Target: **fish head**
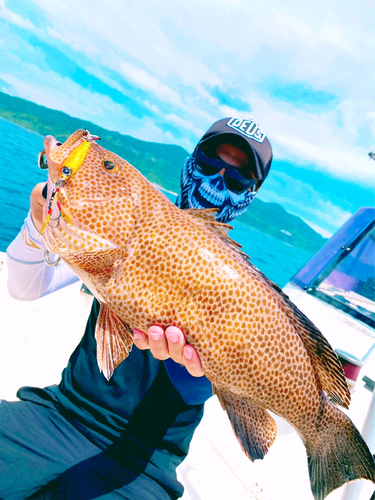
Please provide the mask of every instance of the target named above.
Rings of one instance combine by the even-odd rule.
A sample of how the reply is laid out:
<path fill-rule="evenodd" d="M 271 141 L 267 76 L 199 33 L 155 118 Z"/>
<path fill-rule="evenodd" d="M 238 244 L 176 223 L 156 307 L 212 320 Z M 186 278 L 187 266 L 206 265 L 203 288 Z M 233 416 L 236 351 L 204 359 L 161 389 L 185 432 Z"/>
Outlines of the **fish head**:
<path fill-rule="evenodd" d="M 126 180 L 121 163 L 127 163 L 116 155 L 99 146 L 96 142 L 99 138 L 91 135 L 87 130 L 78 130 L 73 134 L 62 144 L 54 137 L 50 135 L 44 139 L 44 150 L 47 158 L 49 177 L 48 196 L 52 193 L 53 187 L 60 182 L 59 192 L 64 194 L 64 203 L 66 207 L 75 206 L 84 200 L 101 201 L 118 196 L 123 196 L 127 193 Z"/>
<path fill-rule="evenodd" d="M 97 137 L 84 130 L 78 130 L 62 144 L 54 136 L 47 136 L 44 141 L 44 151 L 47 159 L 49 175 L 47 197 L 44 209 L 44 222 L 42 230 L 47 248 L 69 262 L 77 261 L 76 257 L 85 254 L 86 261 L 91 256 L 97 260 L 108 251 L 113 254 L 113 250 L 125 246 L 127 237 L 134 223 L 133 210 L 133 199 L 137 184 L 137 171 L 127 162 L 96 143 Z"/>

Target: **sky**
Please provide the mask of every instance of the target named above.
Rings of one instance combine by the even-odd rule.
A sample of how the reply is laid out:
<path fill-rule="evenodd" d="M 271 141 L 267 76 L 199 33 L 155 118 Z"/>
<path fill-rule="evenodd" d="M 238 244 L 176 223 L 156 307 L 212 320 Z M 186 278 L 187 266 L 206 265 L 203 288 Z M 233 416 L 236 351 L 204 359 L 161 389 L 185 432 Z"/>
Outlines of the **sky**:
<path fill-rule="evenodd" d="M 278 203 L 291 213 L 299 216 L 325 237 L 331 236 L 360 206 L 375 206 L 375 163 L 367 154 L 375 149 L 375 41 L 373 25 L 375 6 L 373 0 L 360 0 L 354 4 L 348 0 L 283 0 L 125 0 L 0 0 L 0 91 L 91 121 L 103 127 L 147 141 L 177 144 L 191 152 L 199 139 L 215 120 L 233 116 L 255 119 L 272 143 L 274 158 L 271 174 L 258 194 L 260 200 Z"/>

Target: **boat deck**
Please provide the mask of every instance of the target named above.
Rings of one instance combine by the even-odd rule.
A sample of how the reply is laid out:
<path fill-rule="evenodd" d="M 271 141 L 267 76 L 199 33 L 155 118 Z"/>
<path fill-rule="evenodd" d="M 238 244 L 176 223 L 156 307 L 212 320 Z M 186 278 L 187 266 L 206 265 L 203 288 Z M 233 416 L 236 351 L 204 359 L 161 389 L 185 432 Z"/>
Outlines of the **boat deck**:
<path fill-rule="evenodd" d="M 233 433 L 225 412 L 221 408 L 216 398 L 211 398 L 206 404 L 205 415 L 192 441 L 190 453 L 178 470 L 178 476 L 185 487 L 184 500 L 313 500 L 309 484 L 306 453 L 301 440 L 289 425 L 276 417 L 279 433 L 275 443 L 264 460 L 251 463 L 242 452 Z M 75 284 L 34 302 L 21 302 L 10 298 L 6 286 L 7 272 L 4 252 L 0 252 L 0 293 L 1 315 L 0 356 L 0 398 L 10 400 L 16 400 L 16 390 L 23 385 L 44 386 L 58 383 L 63 369 L 81 337 L 92 302 L 92 296 L 80 291 L 80 283 Z M 365 387 L 361 372 L 348 415 L 361 431 L 373 393 Z M 364 485 L 358 500 L 369 500 L 374 489 L 372 483 L 363 481 Z M 341 500 L 343 492 L 343 487 L 330 494 L 327 500 Z M 375 367 L 375 360 L 366 364 Z"/>

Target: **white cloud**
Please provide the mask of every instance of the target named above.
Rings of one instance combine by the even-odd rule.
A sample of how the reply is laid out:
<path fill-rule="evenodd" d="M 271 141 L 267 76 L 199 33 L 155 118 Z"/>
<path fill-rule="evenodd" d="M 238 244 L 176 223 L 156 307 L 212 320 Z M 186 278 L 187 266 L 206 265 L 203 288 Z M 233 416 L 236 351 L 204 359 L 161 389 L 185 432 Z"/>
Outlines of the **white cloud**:
<path fill-rule="evenodd" d="M 328 172 L 340 178 L 353 179 L 353 177 L 360 178 L 363 184 L 374 180 L 374 172 L 370 165 L 366 156 L 367 150 L 360 148 L 351 148 L 339 143 L 331 144 L 327 138 L 320 145 L 318 140 L 314 140 L 310 137 L 303 138 L 299 137 L 293 132 L 291 134 L 275 132 L 273 136 L 276 145 L 283 147 L 284 151 L 282 157 L 312 164 L 318 164 L 322 169 L 326 168 Z"/>
<path fill-rule="evenodd" d="M 123 91 L 129 83 L 143 90 L 142 102 L 160 118 L 170 119 L 181 131 L 190 135 L 190 139 L 179 140 L 179 144 L 193 139 L 191 133 L 198 135 L 213 121 L 225 115 L 244 114 L 239 101 L 228 99 L 226 103 L 215 95 L 216 86 L 224 96 L 237 97 L 252 108 L 252 115 L 262 126 L 271 140 L 277 157 L 310 163 L 334 176 L 350 178 L 355 165 L 358 182 L 373 182 L 362 130 L 374 128 L 372 90 L 373 72 L 371 63 L 374 53 L 372 18 L 373 5 L 362 1 L 354 10 L 348 0 L 334 0 L 329 4 L 324 0 L 309 4 L 286 0 L 281 5 L 275 0 L 266 0 L 261 3 L 236 0 L 229 3 L 224 0 L 193 0 L 189 2 L 162 0 L 127 1 L 113 0 L 109 3 L 68 0 L 61 2 L 33 0 L 40 10 L 41 27 L 36 32 L 46 43 L 53 42 L 89 72 L 119 91 Z M 310 87 L 337 95 L 337 101 L 330 110 L 313 114 L 302 111 L 297 105 L 282 103 L 262 93 L 262 84 L 273 80 L 305 83 Z M 86 110 L 71 95 L 66 104 L 66 111 L 72 114 Z M 10 23 L 19 18 L 2 4 Z M 122 128 L 123 113 L 118 116 L 117 128 Z M 41 76 L 40 90 L 45 84 Z"/>
<path fill-rule="evenodd" d="M 257 94 L 251 93 L 251 99 L 254 117 L 258 120 L 270 139 L 274 149 L 276 157 L 313 164 L 322 171 L 326 171 L 340 178 L 351 179 L 355 182 L 364 184 L 375 181 L 375 174 L 372 165 L 368 163 L 367 149 L 356 145 L 352 121 L 352 130 L 338 129 L 336 123 L 337 116 L 335 112 L 326 112 L 319 114 L 313 114 L 296 109 L 290 104 L 263 99 Z M 347 127 L 351 127 L 348 122 Z"/>
<path fill-rule="evenodd" d="M 190 146 L 189 142 L 185 141 L 178 141 L 176 137 L 169 131 L 166 131 L 156 125 L 151 119 L 148 118 L 141 121 L 136 129 L 131 129 L 131 135 L 136 138 L 152 142 L 156 142 L 166 144 L 171 144 L 175 145 L 179 142 L 182 147 L 189 148 Z"/>
<path fill-rule="evenodd" d="M 136 60 L 139 66 L 143 66 L 160 79 L 165 79 L 171 74 L 177 74 L 181 82 L 186 85 L 195 86 L 202 82 L 214 85 L 221 84 L 222 78 L 193 56 L 188 47 L 183 51 L 177 49 L 162 26 L 165 17 L 163 11 L 168 12 L 168 18 L 171 13 L 169 2 L 158 5 L 154 2 L 135 2 L 129 1 L 125 4 L 119 0 L 114 0 L 109 3 L 96 3 L 95 8 L 86 2 L 77 2 L 73 0 L 67 0 L 63 3 L 55 4 L 45 0 L 34 0 L 43 9 L 49 20 L 54 26 L 53 30 L 54 36 L 66 44 L 90 57 L 90 49 L 85 45 L 101 47 L 101 64 L 115 69 L 113 63 L 127 62 L 132 65 Z M 70 9 L 74 10 L 74 16 L 67 16 Z"/>
<path fill-rule="evenodd" d="M 158 115 L 162 115 L 162 112 L 158 106 L 154 104 L 149 102 L 148 100 L 144 100 L 143 103 L 145 106 L 146 107 L 150 110 L 155 114 Z"/>
<path fill-rule="evenodd" d="M 92 57 L 98 55 L 102 52 L 96 46 L 91 43 L 88 43 L 86 37 L 81 34 L 70 30 L 67 32 L 61 33 L 49 27 L 47 27 L 46 31 L 49 36 L 61 41 L 65 44 L 70 45 L 75 51 L 80 51 L 84 48 L 85 52 L 90 53 Z"/>
<path fill-rule="evenodd" d="M 349 0 L 298 2 L 294 0 L 251 2 L 247 0 L 135 0 L 103 2 L 82 1 L 21 0 L 13 4 L 15 13 L 0 0 L 0 14 L 8 23 L 8 35 L 3 39 L 1 74 L 5 91 L 144 140 L 182 145 L 191 152 L 196 141 L 215 120 L 230 115 L 252 116 L 267 134 L 273 146 L 275 158 L 288 160 L 303 168 L 308 165 L 332 178 L 351 179 L 352 183 L 368 187 L 374 183 L 375 170 L 366 153 L 375 149 L 375 139 L 370 138 L 370 131 L 375 135 L 375 115 L 373 101 L 374 61 L 373 24 L 374 5 L 368 0 L 353 5 Z M 343 201 L 343 208 L 315 187 L 279 174 L 280 189 L 270 190 L 273 185 L 270 179 L 260 192 L 261 199 L 280 203 L 289 211 L 299 216 L 326 237 L 351 215 L 346 207 L 355 205 Z M 297 103 L 287 103 L 270 96 L 276 85 L 282 87 L 284 81 L 334 96 L 329 106 L 310 107 L 309 112 Z M 71 72 L 75 65 L 145 107 L 151 115 L 140 119 L 110 97 L 94 91 L 90 86 L 90 77 L 80 84 L 79 73 Z M 64 58 L 50 63 L 53 52 L 45 54 L 43 43 L 60 51 L 73 63 L 64 68 Z M 42 43 L 30 44 L 30 31 Z M 31 7 L 35 9 L 33 17 L 26 19 Z M 282 182 L 290 188 L 286 194 Z"/>
<path fill-rule="evenodd" d="M 273 171 L 270 182 L 263 187 L 259 193 L 259 198 L 264 201 L 278 203 L 291 213 L 299 216 L 312 227 L 325 236 L 327 233 L 332 234 L 353 214 L 329 199 L 329 194 L 322 194 L 319 190 L 319 185 L 313 185 L 291 176 L 282 171 Z"/>
<path fill-rule="evenodd" d="M 88 73 L 94 76 L 107 85 L 112 88 L 119 91 L 121 93 L 125 95 L 126 91 L 122 85 L 121 85 L 112 78 L 108 77 L 107 75 L 100 66 L 96 66 L 89 64 L 84 67 L 84 70 Z"/>
<path fill-rule="evenodd" d="M 310 227 L 320 234 L 325 238 L 329 238 L 333 235 L 332 231 L 330 231 L 321 227 L 318 225 L 310 221 L 303 219 Z"/>
<path fill-rule="evenodd" d="M 41 71 L 35 66 L 29 65 L 27 69 L 33 74 L 35 81 L 31 83 L 29 78 L 26 84 L 24 79 L 0 72 L 0 79 L 7 83 L 12 89 L 14 95 L 25 98 L 42 105 L 65 112 L 69 112 L 70 115 L 80 118 L 84 117 L 88 120 L 110 130 L 114 130 L 146 141 L 173 144 L 180 142 L 181 146 L 191 150 L 191 142 L 185 139 L 180 141 L 168 131 L 166 132 L 154 124 L 151 119 L 138 119 L 127 113 L 121 105 L 114 102 L 110 98 L 99 93 L 88 90 L 66 78 L 62 78 L 59 74 L 52 72 L 47 74 Z M 45 82 L 45 86 L 42 90 L 37 83 L 42 76 Z"/>
<path fill-rule="evenodd" d="M 197 127 L 195 123 L 191 121 L 183 119 L 177 115 L 172 113 L 172 114 L 165 115 L 164 118 L 168 121 L 166 122 L 171 122 L 180 127 L 186 130 L 189 130 L 198 135 L 201 136 L 204 134 L 205 130 L 201 129 L 201 130 L 197 129 Z"/>
<path fill-rule="evenodd" d="M 169 143 L 170 141 L 165 140 L 165 134 L 162 129 L 155 125 L 155 123 L 151 119 L 143 120 L 141 125 L 138 129 L 130 134 L 134 137 L 145 141 L 146 136 L 148 141 L 155 142 L 160 142 Z"/>
<path fill-rule="evenodd" d="M 259 197 L 262 201 L 276 203 L 281 205 L 290 213 L 300 217 L 315 230 L 325 237 L 329 237 L 335 231 L 348 220 L 352 213 L 348 212 L 326 200 L 321 199 L 318 192 L 315 200 L 315 204 L 308 204 L 304 198 L 298 199 L 289 195 L 282 195 L 273 191 L 263 191 Z"/>
<path fill-rule="evenodd" d="M 181 99 L 180 95 L 156 78 L 150 75 L 149 73 L 142 69 L 125 62 L 122 62 L 119 69 L 122 75 L 129 81 L 137 85 L 144 90 L 150 92 L 163 102 L 167 102 L 179 108 L 185 108 L 185 106 Z"/>
<path fill-rule="evenodd" d="M 319 219 L 326 222 L 326 224 L 332 227 L 341 227 L 349 218 L 353 214 L 349 212 L 334 204 L 330 201 L 317 198 L 317 207 L 310 207 L 309 209 L 310 215 L 316 217 Z"/>
<path fill-rule="evenodd" d="M 42 105 L 68 113 L 73 116 L 82 118 L 85 117 L 88 121 L 92 121 L 112 130 L 119 130 L 131 117 L 127 116 L 122 106 L 113 102 L 111 99 L 98 93 L 90 91 L 66 78 L 62 78 L 59 74 L 52 72 L 47 73 L 42 71 L 35 65 L 25 65 L 23 75 L 27 79 L 0 72 L 0 78 L 7 83 L 12 86 L 15 95 L 25 98 Z M 42 77 L 44 81 L 43 89 L 40 87 L 39 82 Z"/>
<path fill-rule="evenodd" d="M 211 121 L 211 116 L 199 107 L 198 103 L 194 102 L 194 99 L 182 98 L 180 94 L 174 90 L 157 78 L 151 75 L 145 70 L 125 62 L 120 62 L 120 73 L 129 81 L 159 100 L 164 103 L 167 103 L 179 112 L 183 112 L 198 119 Z M 179 125 L 190 130 L 191 126 L 189 121 L 180 118 Z"/>
<path fill-rule="evenodd" d="M 24 18 L 5 7 L 5 0 L 0 0 L 0 17 L 2 17 L 6 20 L 12 24 L 14 24 L 22 28 L 29 30 L 33 29 L 36 27 L 29 20 Z"/>

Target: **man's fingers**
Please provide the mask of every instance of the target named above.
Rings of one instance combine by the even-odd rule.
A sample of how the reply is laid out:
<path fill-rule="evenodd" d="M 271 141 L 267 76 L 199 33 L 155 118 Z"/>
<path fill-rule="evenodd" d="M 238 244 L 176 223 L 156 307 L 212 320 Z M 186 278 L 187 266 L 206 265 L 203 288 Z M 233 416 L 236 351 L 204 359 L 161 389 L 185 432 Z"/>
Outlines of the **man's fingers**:
<path fill-rule="evenodd" d="M 147 333 L 151 352 L 155 358 L 161 360 L 167 360 L 170 356 L 168 349 L 168 345 L 163 328 L 154 325 L 149 328 Z"/>
<path fill-rule="evenodd" d="M 159 326 L 153 325 L 148 330 L 147 334 L 137 329 L 133 328 L 134 338 L 134 343 L 140 350 L 150 349 L 152 354 L 156 359 L 163 360 L 170 358 L 176 362 L 184 365 L 188 371 L 192 376 L 199 377 L 203 376 L 204 374 L 198 353 L 192 346 L 187 345 L 183 332 L 178 328 L 173 326 L 169 327 L 165 330 Z"/>
<path fill-rule="evenodd" d="M 137 329 L 133 328 L 133 330 L 134 338 L 133 336 L 134 343 L 138 349 L 143 350 L 149 349 L 150 348 L 149 344 L 148 337 L 144 332 Z"/>
<path fill-rule="evenodd" d="M 196 377 L 200 377 L 204 375 L 204 371 L 203 371 L 199 356 L 197 352 L 193 347 L 189 345 L 185 345 L 183 349 L 183 362 L 186 368 L 191 375 Z"/>
<path fill-rule="evenodd" d="M 170 357 L 176 362 L 182 364 L 184 363 L 183 354 L 183 349 L 186 344 L 185 338 L 181 330 L 176 327 L 172 326 L 165 329 L 165 334 L 167 341 L 168 345 L 168 349 Z"/>

